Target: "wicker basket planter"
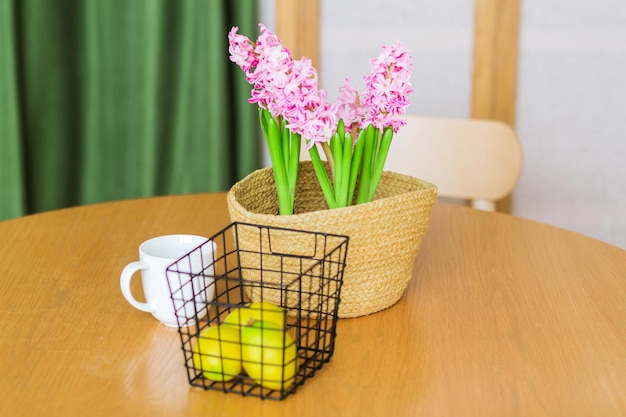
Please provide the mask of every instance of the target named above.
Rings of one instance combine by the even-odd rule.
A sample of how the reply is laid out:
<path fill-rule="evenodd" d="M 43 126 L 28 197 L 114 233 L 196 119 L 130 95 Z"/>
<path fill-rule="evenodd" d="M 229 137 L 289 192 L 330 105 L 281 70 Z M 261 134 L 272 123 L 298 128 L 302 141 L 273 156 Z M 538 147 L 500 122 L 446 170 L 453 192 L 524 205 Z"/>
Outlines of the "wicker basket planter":
<path fill-rule="evenodd" d="M 232 222 L 239 222 L 345 235 L 350 237 L 338 316 L 344 318 L 362 316 L 388 308 L 398 301 L 408 286 L 417 252 L 429 224 L 432 207 L 436 199 L 437 190 L 434 185 L 416 178 L 391 172 L 384 172 L 373 202 L 332 210 L 328 209 L 310 161 L 301 162 L 296 194 L 294 216 L 278 216 L 278 205 L 272 170 L 268 168 L 256 171 L 231 187 L 227 199 Z"/>

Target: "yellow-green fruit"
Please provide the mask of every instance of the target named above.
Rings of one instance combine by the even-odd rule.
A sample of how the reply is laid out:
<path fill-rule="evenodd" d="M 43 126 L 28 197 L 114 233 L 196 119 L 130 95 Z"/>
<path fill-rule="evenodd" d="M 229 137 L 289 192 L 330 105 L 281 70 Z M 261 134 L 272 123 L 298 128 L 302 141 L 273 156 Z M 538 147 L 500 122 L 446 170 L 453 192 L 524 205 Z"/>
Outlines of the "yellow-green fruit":
<path fill-rule="evenodd" d="M 252 379 L 263 387 L 276 390 L 287 389 L 293 385 L 298 368 L 297 347 L 292 337 L 285 330 L 271 322 L 256 321 L 253 325 L 241 327 L 241 336 L 243 368 Z"/>
<path fill-rule="evenodd" d="M 263 301 L 265 302 L 252 302 L 240 308 L 235 309 L 228 315 L 224 321 L 224 324 L 227 324 L 241 326 L 245 326 L 254 322 L 259 321 L 272 323 L 281 328 L 285 328 L 285 313 L 283 309 L 271 303 Z"/>
<path fill-rule="evenodd" d="M 202 331 L 196 344 L 193 349 L 193 362 L 196 369 L 201 370 L 205 378 L 215 381 L 229 381 L 239 374 L 242 370 L 240 335 L 239 329 L 232 326 L 218 325 L 220 326 L 212 326 Z"/>

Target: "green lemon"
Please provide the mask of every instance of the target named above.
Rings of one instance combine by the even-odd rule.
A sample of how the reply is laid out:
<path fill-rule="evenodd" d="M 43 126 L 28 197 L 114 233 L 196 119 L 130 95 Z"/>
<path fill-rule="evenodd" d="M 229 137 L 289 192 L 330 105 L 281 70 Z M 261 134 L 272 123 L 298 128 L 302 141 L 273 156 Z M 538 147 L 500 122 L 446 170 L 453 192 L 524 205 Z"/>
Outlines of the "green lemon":
<path fill-rule="evenodd" d="M 298 368 L 297 347 L 292 337 L 282 328 L 271 322 L 256 321 L 251 325 L 241 327 L 241 339 L 243 367 L 247 374 L 256 382 L 265 388 L 277 390 L 286 390 L 293 385 Z"/>
<path fill-rule="evenodd" d="M 225 324 L 241 326 L 245 326 L 254 322 L 259 321 L 273 323 L 281 328 L 285 328 L 285 313 L 283 309 L 271 303 L 263 301 L 264 302 L 253 302 L 245 305 L 230 312 L 224 321 Z"/>
<path fill-rule="evenodd" d="M 242 370 L 240 335 L 239 329 L 232 326 L 218 325 L 220 326 L 212 326 L 202 331 L 196 344 L 193 349 L 193 363 L 196 369 L 201 370 L 205 378 L 215 381 L 229 381 L 239 374 Z"/>

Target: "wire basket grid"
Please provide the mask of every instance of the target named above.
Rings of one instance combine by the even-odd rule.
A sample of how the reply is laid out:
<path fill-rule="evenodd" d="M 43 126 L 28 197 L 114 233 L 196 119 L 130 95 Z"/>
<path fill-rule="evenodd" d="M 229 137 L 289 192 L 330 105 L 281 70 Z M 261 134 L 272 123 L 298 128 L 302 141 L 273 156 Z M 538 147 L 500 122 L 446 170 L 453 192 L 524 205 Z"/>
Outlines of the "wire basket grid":
<path fill-rule="evenodd" d="M 347 236 L 242 223 L 233 223 L 213 236 L 209 240 L 168 267 L 166 271 L 178 322 L 178 327 L 189 384 L 206 389 L 279 400 L 293 393 L 329 361 L 334 352 L 339 304 L 349 238 Z M 242 310 L 236 314 L 248 314 L 251 308 L 258 308 L 257 316 L 263 321 L 276 316 L 257 306 L 269 304 L 280 308 L 284 315 L 283 355 L 291 349 L 296 350 L 295 358 L 284 358 L 283 374 L 274 381 L 269 381 L 269 373 L 251 378 L 249 369 L 269 369 L 261 363 L 251 363 L 244 353 L 250 346 L 241 341 L 232 357 L 219 357 L 223 370 L 242 357 L 243 370 L 220 380 L 214 380 L 198 359 L 199 343 L 217 343 L 226 336 L 222 325 L 235 310 Z M 212 252 L 208 262 L 194 272 L 187 272 L 195 257 L 206 260 L 208 251 Z M 219 335 L 207 340 L 206 335 L 212 326 Z M 286 383 L 285 369 L 296 370 Z M 269 348 L 263 347 L 261 354 L 269 354 Z"/>

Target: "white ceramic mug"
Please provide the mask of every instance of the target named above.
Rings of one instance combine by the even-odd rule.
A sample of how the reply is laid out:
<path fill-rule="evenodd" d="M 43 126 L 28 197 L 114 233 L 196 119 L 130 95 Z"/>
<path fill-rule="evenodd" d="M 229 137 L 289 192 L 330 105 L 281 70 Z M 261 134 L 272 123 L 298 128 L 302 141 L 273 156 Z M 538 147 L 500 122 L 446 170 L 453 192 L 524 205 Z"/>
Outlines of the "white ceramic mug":
<path fill-rule="evenodd" d="M 123 295 L 132 306 L 142 311 L 149 312 L 162 323 L 171 327 L 190 325 L 195 324 L 195 318 L 199 318 L 206 313 L 206 303 L 214 298 L 213 279 L 206 277 L 213 274 L 212 267 L 215 243 L 202 236 L 179 234 L 155 237 L 142 243 L 139 248 L 139 261 L 129 263 L 121 273 L 120 284 Z M 137 271 L 141 271 L 143 290 L 146 302 L 137 301 L 131 292 L 131 280 Z M 186 258 L 176 264 L 178 273 L 166 273 L 166 269 L 182 257 Z M 178 318 L 172 300 L 172 291 L 176 293 Z"/>

